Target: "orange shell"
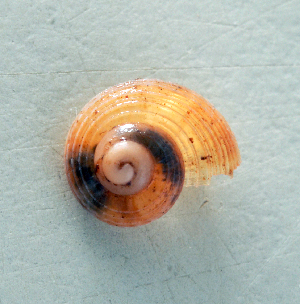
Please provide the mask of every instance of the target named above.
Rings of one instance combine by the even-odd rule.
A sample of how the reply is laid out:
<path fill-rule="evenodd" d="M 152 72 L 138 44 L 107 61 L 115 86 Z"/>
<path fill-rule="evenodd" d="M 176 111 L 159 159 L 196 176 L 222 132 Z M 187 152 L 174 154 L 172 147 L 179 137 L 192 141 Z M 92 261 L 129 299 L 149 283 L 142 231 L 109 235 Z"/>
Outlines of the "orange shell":
<path fill-rule="evenodd" d="M 233 171 L 241 163 L 240 155 L 236 140 L 229 126 L 221 114 L 201 96 L 190 90 L 181 86 L 157 80 L 144 80 L 140 79 L 117 85 L 106 90 L 95 97 L 84 107 L 75 120 L 69 132 L 65 150 L 65 161 L 67 177 L 72 190 L 81 204 L 101 220 L 116 226 L 136 226 L 146 224 L 161 216 L 169 210 L 181 192 L 182 186 L 198 186 L 202 184 L 208 184 L 212 175 L 225 174 L 232 177 Z M 132 131 L 120 136 L 120 140 L 135 140 L 149 148 L 155 159 L 155 167 L 153 177 L 146 188 L 139 193 L 132 195 L 117 195 L 104 188 L 96 177 L 96 168 L 94 164 L 94 154 L 97 146 L 107 133 L 115 128 L 132 123 Z M 145 137 L 138 140 L 131 134 L 138 134 Z M 165 144 L 167 151 L 162 151 Z"/>

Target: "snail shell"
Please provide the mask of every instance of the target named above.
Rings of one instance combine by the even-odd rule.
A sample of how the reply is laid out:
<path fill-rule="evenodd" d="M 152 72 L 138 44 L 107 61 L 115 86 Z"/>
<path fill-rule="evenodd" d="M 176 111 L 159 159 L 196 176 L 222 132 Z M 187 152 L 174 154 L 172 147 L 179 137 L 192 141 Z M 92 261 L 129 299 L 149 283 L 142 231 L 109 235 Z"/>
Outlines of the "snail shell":
<path fill-rule="evenodd" d="M 240 155 L 236 140 L 225 119 L 204 98 L 192 91 L 177 85 L 156 80 L 144 80 L 140 79 L 117 85 L 106 90 L 95 97 L 84 107 L 75 120 L 69 132 L 65 150 L 65 162 L 67 177 L 72 190 L 81 204 L 101 220 L 116 226 L 136 226 L 146 224 L 160 217 L 170 209 L 178 197 L 183 186 L 197 186 L 208 183 L 213 175 L 224 174 L 231 176 L 240 163 Z"/>

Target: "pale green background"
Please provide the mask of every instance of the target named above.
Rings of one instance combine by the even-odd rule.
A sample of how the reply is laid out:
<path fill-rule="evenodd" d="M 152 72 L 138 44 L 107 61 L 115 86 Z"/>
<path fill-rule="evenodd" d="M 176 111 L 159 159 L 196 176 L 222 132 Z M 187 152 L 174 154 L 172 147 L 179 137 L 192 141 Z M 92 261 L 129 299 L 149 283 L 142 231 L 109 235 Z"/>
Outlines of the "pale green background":
<path fill-rule="evenodd" d="M 194 0 L 186 1 L 115 1 L 1 0 L 0 5 L 0 134 L 1 138 L 0 231 L 0 304 L 24 303 L 113 304 L 157 303 L 226 304 L 244 303 L 283 304 L 300 303 L 300 159 L 300 1 L 267 0 L 205 1 Z M 95 94 L 112 85 L 135 78 L 157 78 L 178 83 L 196 91 L 212 102 L 228 121 L 237 138 L 242 156 L 242 164 L 231 179 L 223 176 L 213 178 L 211 186 L 185 189 L 172 210 L 161 219 L 146 226 L 132 229 L 115 228 L 98 221 L 79 205 L 69 189 L 64 172 L 63 161 L 64 144 L 68 130 L 77 113 Z"/>

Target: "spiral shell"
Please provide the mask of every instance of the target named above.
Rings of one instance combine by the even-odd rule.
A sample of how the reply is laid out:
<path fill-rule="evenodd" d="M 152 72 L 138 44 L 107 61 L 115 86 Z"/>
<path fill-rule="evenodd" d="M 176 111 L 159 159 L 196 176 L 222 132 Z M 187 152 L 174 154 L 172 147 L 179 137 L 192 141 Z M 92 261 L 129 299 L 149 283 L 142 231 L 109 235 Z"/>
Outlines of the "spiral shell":
<path fill-rule="evenodd" d="M 67 177 L 72 190 L 81 204 L 101 220 L 116 226 L 136 226 L 146 224 L 160 217 L 170 209 L 178 197 L 183 186 L 197 186 L 208 183 L 213 175 L 224 174 L 231 176 L 240 163 L 240 155 L 236 140 L 225 119 L 203 97 L 181 86 L 156 80 L 143 80 L 139 79 L 121 84 L 110 88 L 96 96 L 84 107 L 75 120 L 69 132 L 65 150 L 65 161 Z"/>

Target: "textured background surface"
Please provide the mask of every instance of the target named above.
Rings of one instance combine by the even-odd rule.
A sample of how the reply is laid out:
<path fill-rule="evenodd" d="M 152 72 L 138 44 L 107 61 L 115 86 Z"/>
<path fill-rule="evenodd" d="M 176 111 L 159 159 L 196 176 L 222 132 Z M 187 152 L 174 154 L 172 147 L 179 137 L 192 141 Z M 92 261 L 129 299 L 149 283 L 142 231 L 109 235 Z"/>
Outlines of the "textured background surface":
<path fill-rule="evenodd" d="M 111 304 L 160 303 L 229 303 L 291 304 L 300 302 L 300 165 L 299 161 L 300 139 L 300 2 L 279 0 L 191 1 L 113 1 L 1 0 L 0 5 L 0 134 L 1 138 L 0 231 L 0 303 L 66 303 L 70 304 L 105 303 Z M 95 219 L 78 204 L 69 189 L 64 172 L 63 153 L 65 138 L 76 113 L 97 93 L 109 86 L 137 77 L 157 78 L 178 83 L 196 91 L 212 102 L 228 121 L 237 137 L 242 156 L 242 164 L 232 180 L 222 176 L 213 179 L 211 186 L 185 190 L 171 211 L 161 219 L 144 227 L 129 229 L 111 227 Z"/>

